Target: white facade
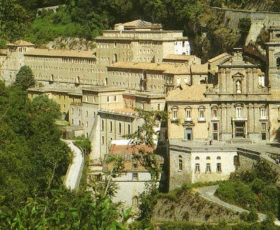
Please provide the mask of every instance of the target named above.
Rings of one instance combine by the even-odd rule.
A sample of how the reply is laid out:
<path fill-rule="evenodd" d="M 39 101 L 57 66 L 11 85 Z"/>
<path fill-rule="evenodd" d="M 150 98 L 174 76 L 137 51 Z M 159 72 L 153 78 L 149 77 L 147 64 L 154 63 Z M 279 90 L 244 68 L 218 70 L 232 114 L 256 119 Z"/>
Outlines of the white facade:
<path fill-rule="evenodd" d="M 183 55 L 190 55 L 191 53 L 190 45 L 188 41 L 186 40 L 182 40 L 184 41 L 179 41 L 175 42 L 175 50 L 174 54 Z"/>
<path fill-rule="evenodd" d="M 200 142 L 188 141 L 177 139 L 169 139 L 169 190 L 172 190 L 180 186 L 185 183 L 210 182 L 210 181 L 227 180 L 231 173 L 235 172 L 236 168 L 237 158 L 237 148 L 233 146 L 228 145 L 216 142 L 212 145 L 206 142 Z"/>
<path fill-rule="evenodd" d="M 139 195 L 145 191 L 145 185 L 147 182 L 151 182 L 151 176 L 149 172 L 134 172 L 130 171 L 123 174 L 119 177 L 115 178 L 113 178 L 113 180 L 117 185 L 118 188 L 115 197 L 113 198 L 113 202 L 121 202 L 124 208 L 128 208 L 132 207 L 132 211 L 137 211 L 137 207 L 139 206 Z"/>
<path fill-rule="evenodd" d="M 224 180 L 228 179 L 231 173 L 235 171 L 234 157 L 238 155 L 236 151 L 221 152 L 217 151 L 207 152 L 209 151 L 201 152 L 195 152 L 195 151 L 191 153 L 191 183 L 201 182 L 205 182 L 219 180 Z"/>

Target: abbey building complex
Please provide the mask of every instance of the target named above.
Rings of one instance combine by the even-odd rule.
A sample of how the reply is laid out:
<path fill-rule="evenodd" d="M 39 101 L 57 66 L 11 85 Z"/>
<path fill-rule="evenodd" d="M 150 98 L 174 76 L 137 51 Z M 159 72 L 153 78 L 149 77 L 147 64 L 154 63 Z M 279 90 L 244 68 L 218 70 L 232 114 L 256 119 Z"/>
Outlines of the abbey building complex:
<path fill-rule="evenodd" d="M 30 99 L 44 93 L 60 105 L 63 119 L 69 121 L 69 126 L 65 127 L 65 138 L 82 135 L 90 139 L 92 146 L 91 161 L 92 165 L 100 162 L 109 155 L 124 155 L 128 163 L 126 165 L 127 175 L 118 180 L 123 191 L 134 185 L 133 190 L 129 192 L 131 199 L 126 199 L 130 205 L 137 203 L 137 197 L 144 188 L 144 182 L 150 180 L 146 170 L 135 163 L 131 156 L 132 150 L 125 136 L 136 132 L 144 121 L 137 119 L 136 107 L 148 111 L 166 111 L 168 115 L 167 124 L 158 124 L 159 139 L 155 142 L 165 145 L 164 163 L 168 165 L 168 173 L 167 178 L 170 190 L 187 182 L 191 183 L 227 179 L 232 172 L 248 167 L 265 153 L 273 154 L 274 149 L 270 144 L 278 141 L 280 118 L 280 27 L 270 27 L 270 40 L 267 44 L 266 71 L 262 71 L 259 65 L 248 62 L 243 56 L 242 49 L 237 48 L 230 54 L 224 53 L 203 63 L 200 58 L 191 54 L 190 44 L 182 31 L 168 31 L 163 29 L 161 25 L 139 20 L 116 25 L 113 30 L 104 31 L 102 36 L 96 37 L 96 49 L 87 51 L 36 49 L 33 44 L 23 41 L 8 44 L 6 50 L 0 50 L 0 64 L 1 80 L 10 85 L 15 79 L 16 74 L 22 66 L 27 65 L 32 69 L 36 82 L 36 87 L 28 89 Z M 163 165 L 163 158 L 159 157 L 158 161 Z M 273 164 L 270 154 L 267 159 Z"/>

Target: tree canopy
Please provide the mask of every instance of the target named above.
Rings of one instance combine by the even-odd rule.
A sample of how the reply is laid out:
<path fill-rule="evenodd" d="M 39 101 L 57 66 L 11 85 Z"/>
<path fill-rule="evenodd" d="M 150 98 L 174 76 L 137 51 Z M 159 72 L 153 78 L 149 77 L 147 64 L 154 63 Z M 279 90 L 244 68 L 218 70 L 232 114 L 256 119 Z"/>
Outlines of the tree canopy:
<path fill-rule="evenodd" d="M 33 73 L 30 67 L 26 66 L 22 66 L 19 71 L 16 75 L 16 77 L 14 85 L 21 88 L 21 89 L 25 90 L 31 87 L 35 86 L 35 79 L 33 75 Z"/>

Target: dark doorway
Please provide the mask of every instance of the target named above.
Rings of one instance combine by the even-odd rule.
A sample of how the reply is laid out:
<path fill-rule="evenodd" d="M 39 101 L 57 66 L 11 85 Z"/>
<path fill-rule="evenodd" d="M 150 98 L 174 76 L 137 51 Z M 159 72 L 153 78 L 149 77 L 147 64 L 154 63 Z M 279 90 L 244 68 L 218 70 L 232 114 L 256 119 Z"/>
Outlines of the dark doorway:
<path fill-rule="evenodd" d="M 242 122 L 235 122 L 235 137 L 241 138 L 245 138 L 245 123 L 244 121 Z"/>

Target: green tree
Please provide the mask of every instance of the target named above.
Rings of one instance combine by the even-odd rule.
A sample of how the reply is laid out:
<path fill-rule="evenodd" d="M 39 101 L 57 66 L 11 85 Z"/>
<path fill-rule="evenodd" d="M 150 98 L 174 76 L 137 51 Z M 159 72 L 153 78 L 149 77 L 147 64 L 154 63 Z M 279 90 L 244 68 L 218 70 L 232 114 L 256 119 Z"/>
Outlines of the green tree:
<path fill-rule="evenodd" d="M 16 75 L 16 79 L 14 85 L 21 88 L 21 89 L 25 90 L 29 88 L 35 86 L 35 80 L 31 68 L 27 66 L 22 66 L 19 71 Z"/>

